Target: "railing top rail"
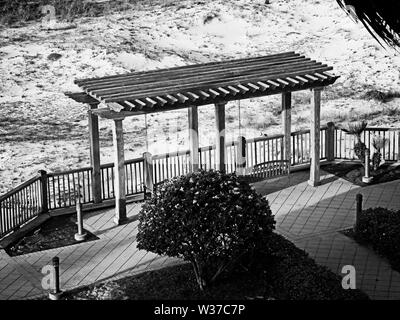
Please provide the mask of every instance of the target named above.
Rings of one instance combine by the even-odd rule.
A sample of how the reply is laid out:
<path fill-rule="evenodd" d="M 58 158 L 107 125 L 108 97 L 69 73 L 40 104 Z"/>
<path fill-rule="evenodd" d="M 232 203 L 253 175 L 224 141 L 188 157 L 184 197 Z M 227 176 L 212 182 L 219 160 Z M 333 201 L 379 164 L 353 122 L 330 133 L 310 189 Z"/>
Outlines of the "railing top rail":
<path fill-rule="evenodd" d="M 19 185 L 15 188 L 0 196 L 0 202 L 17 193 L 26 187 L 30 185 L 39 180 L 40 180 L 40 175 L 36 175 L 23 183 Z"/>
<path fill-rule="evenodd" d="M 190 153 L 190 150 L 181 150 L 183 151 L 178 151 L 166 153 L 154 155 L 152 157 L 153 161 L 154 160 L 165 158 L 168 158 L 177 156 L 186 155 Z"/>
<path fill-rule="evenodd" d="M 144 160 L 143 156 L 138 158 L 130 159 L 125 161 L 125 165 L 128 164 L 136 163 L 141 162 L 145 161 Z M 103 169 L 104 168 L 109 168 L 114 166 L 114 163 L 106 163 L 108 164 L 103 164 L 99 167 Z"/>
<path fill-rule="evenodd" d="M 246 142 L 250 143 L 255 142 L 271 140 L 283 138 L 285 136 L 281 134 L 276 134 L 278 135 L 268 136 L 262 136 L 251 138 L 246 140 Z"/>
<path fill-rule="evenodd" d="M 399 131 L 400 129 L 400 128 L 396 128 L 382 127 L 368 127 L 363 131 Z M 335 129 L 343 131 L 347 133 L 349 133 L 347 128 L 344 127 L 340 125 L 336 125 L 338 126 L 335 126 Z"/>
<path fill-rule="evenodd" d="M 90 167 L 83 167 L 85 168 L 80 168 L 63 171 L 47 173 L 48 178 L 49 177 L 53 177 L 65 175 L 69 174 L 82 172 L 86 171 L 90 171 L 93 169 Z"/>

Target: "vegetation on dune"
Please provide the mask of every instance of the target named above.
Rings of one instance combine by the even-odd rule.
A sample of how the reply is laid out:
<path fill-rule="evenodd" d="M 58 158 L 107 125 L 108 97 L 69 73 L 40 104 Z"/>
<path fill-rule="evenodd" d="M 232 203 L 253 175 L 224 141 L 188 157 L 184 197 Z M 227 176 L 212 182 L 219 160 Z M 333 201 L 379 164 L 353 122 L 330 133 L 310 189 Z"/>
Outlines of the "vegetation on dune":
<path fill-rule="evenodd" d="M 396 47 L 400 46 L 400 18 L 399 14 L 400 10 L 400 2 L 397 0 L 337 0 L 338 4 L 351 16 L 359 20 L 373 37 L 380 43 L 379 38 L 392 47 Z"/>
<path fill-rule="evenodd" d="M 34 20 L 39 19 L 48 13 L 42 11 L 40 6 L 53 5 L 57 14 L 62 20 L 70 21 L 79 16 L 98 16 L 103 14 L 112 9 L 124 9 L 127 1 L 123 0 L 102 2 L 77 0 L 38 0 L 34 1 L 30 0 L 20 0 L 16 1 L 10 0 L 0 0 L 0 24 L 12 24 L 16 22 Z"/>

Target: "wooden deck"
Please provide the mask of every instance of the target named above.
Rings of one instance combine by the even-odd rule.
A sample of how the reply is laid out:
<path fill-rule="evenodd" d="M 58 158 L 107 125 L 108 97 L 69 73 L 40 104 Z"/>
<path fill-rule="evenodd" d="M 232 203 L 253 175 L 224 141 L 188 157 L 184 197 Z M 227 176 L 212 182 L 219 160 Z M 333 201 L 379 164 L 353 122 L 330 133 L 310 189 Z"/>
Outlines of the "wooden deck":
<path fill-rule="evenodd" d="M 340 276 L 343 265 L 354 265 L 357 273 L 357 287 L 365 291 L 372 299 L 400 299 L 400 274 L 392 269 L 388 262 L 377 255 L 371 250 L 358 244 L 338 231 L 351 227 L 355 219 L 355 196 L 358 192 L 363 194 L 365 208 L 381 206 L 400 210 L 400 180 L 393 181 L 361 188 L 333 175 L 322 172 L 322 184 L 315 188 L 308 185 L 308 171 L 300 171 L 292 174 L 290 178 L 284 177 L 259 182 L 254 185 L 259 192 L 266 195 L 277 223 L 277 232 L 283 235 L 310 254 L 319 264 L 324 265 Z M 114 279 L 182 262 L 181 260 L 159 256 L 142 250 L 137 249 L 136 237 L 138 224 L 137 214 L 140 209 L 141 203 L 128 204 L 128 223 L 116 227 L 113 222 L 114 208 L 99 210 L 85 215 L 85 228 L 97 235 L 100 240 L 14 257 L 10 257 L 0 250 L 0 299 L 24 299 L 45 293 L 40 284 L 43 276 L 40 272 L 43 266 L 50 263 L 53 256 L 60 257 L 61 288 L 65 290 L 93 283 L 100 280 Z"/>

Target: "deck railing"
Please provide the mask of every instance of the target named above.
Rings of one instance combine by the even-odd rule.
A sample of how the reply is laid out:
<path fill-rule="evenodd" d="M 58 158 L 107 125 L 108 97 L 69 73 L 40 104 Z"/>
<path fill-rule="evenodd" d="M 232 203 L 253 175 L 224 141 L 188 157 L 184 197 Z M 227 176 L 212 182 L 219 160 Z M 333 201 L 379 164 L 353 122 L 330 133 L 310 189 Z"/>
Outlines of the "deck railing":
<path fill-rule="evenodd" d="M 41 176 L 37 175 L 17 187 L 4 195 L 0 197 L 0 238 L 6 234 L 11 232 L 19 228 L 40 214 L 44 208 L 43 197 L 43 188 Z"/>
<path fill-rule="evenodd" d="M 366 128 L 361 135 L 361 141 L 365 143 L 367 148 L 374 151 L 373 144 L 373 138 L 379 136 L 386 139 L 386 143 L 381 151 L 383 159 L 387 161 L 400 161 L 400 129 L 390 128 Z M 349 160 L 358 159 L 354 153 L 353 148 L 357 138 L 353 135 L 348 133 L 346 129 L 337 127 L 335 129 L 335 159 L 345 159 Z"/>
<path fill-rule="evenodd" d="M 62 172 L 50 173 L 44 171 L 4 195 L 0 197 L 0 238 L 14 231 L 39 215 L 50 210 L 73 207 L 76 205 L 76 195 L 80 191 L 81 201 L 85 204 L 93 202 L 92 185 L 92 168 L 87 167 Z M 151 170 L 152 183 L 157 183 L 166 179 L 188 173 L 190 168 L 189 164 L 190 152 L 187 150 L 151 156 L 151 167 L 148 166 L 143 157 L 125 161 L 125 191 L 128 196 L 144 193 L 146 189 L 146 170 Z M 321 160 L 328 160 L 341 159 L 352 160 L 356 159 L 353 149 L 355 137 L 347 132 L 344 128 L 336 127 L 331 123 L 321 128 L 320 153 Z M 245 140 L 245 150 L 246 168 L 250 168 L 265 161 L 284 160 L 284 135 L 279 135 L 258 137 Z M 361 137 L 362 141 L 366 143 L 367 147 L 373 150 L 372 142 L 374 136 L 386 137 L 387 141 L 382 151 L 382 158 L 387 161 L 400 161 L 400 129 L 380 128 L 367 128 Z M 310 163 L 310 154 L 311 138 L 309 129 L 291 133 L 291 167 Z M 114 167 L 112 163 L 100 166 L 101 186 L 101 200 L 109 200 L 114 198 Z M 199 147 L 199 167 L 206 170 L 216 169 L 215 156 L 215 146 Z M 237 166 L 236 159 L 239 141 L 231 141 L 226 144 L 226 172 L 234 172 Z"/>

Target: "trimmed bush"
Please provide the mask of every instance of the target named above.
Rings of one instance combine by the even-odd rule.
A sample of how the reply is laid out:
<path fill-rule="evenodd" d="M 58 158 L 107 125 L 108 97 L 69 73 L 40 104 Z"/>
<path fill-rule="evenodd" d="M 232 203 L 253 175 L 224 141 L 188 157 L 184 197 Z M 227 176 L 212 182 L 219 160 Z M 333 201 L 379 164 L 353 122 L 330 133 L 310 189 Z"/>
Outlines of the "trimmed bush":
<path fill-rule="evenodd" d="M 75 17 L 84 16 L 98 16 L 113 8 L 120 9 L 125 7 L 122 0 L 118 1 L 100 2 L 99 3 L 93 2 L 85 2 L 81 0 L 17 0 L 19 1 L 11 0 L 0 0 L 0 24 L 11 24 L 16 22 L 34 20 L 42 18 L 42 14 L 40 8 L 43 5 L 52 5 L 55 9 L 57 17 L 63 20 L 72 21 Z"/>
<path fill-rule="evenodd" d="M 138 248 L 154 252 L 158 254 L 181 258 L 192 263 L 198 284 L 202 290 L 211 283 L 225 270 L 236 262 L 242 256 L 259 248 L 264 245 L 274 229 L 275 222 L 269 207 L 268 201 L 256 193 L 247 182 L 242 181 L 234 174 L 225 174 L 218 171 L 199 171 L 175 178 L 160 185 L 152 198 L 145 203 L 139 215 Z"/>
<path fill-rule="evenodd" d="M 355 229 L 355 238 L 360 241 L 367 243 L 372 246 L 375 251 L 389 258 L 392 263 L 400 267 L 400 211 L 395 211 L 384 208 L 378 207 L 364 210 L 360 216 Z"/>

